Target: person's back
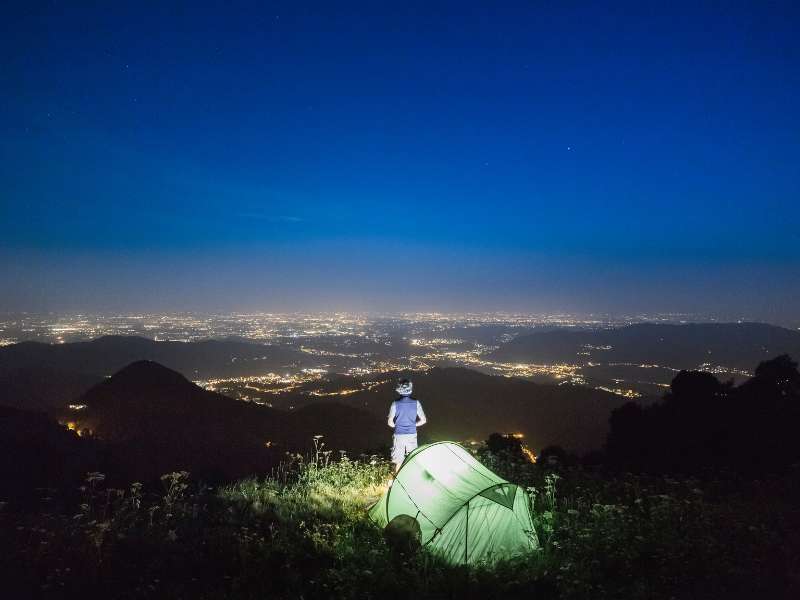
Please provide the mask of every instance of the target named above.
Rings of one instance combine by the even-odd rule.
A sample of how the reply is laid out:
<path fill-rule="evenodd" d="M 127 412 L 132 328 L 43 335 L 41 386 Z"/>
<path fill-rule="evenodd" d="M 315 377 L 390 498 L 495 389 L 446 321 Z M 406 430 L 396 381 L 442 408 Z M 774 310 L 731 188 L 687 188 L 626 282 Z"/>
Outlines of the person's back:
<path fill-rule="evenodd" d="M 417 427 L 424 425 L 427 420 L 419 400 L 411 398 L 412 383 L 405 379 L 400 381 L 397 390 L 401 397 L 392 403 L 388 417 L 388 425 L 395 429 L 391 457 L 392 461 L 395 465 L 395 470 L 398 470 L 406 455 L 417 447 Z"/>
<path fill-rule="evenodd" d="M 417 431 L 418 401 L 408 396 L 404 396 L 395 401 L 395 433 L 405 435 L 412 434 L 416 435 Z"/>

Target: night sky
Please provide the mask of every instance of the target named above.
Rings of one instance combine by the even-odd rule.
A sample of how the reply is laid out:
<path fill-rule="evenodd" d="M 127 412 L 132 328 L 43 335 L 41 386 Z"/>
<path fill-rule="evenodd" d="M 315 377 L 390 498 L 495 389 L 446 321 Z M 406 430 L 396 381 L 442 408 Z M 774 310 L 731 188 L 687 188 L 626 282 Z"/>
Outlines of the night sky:
<path fill-rule="evenodd" d="M 0 8 L 0 310 L 472 310 L 648 312 L 685 311 L 777 321 L 798 316 L 800 281 L 800 3 L 671 2 L 595 3 L 553 2 L 287 3 L 47 2 L 25 1 Z"/>

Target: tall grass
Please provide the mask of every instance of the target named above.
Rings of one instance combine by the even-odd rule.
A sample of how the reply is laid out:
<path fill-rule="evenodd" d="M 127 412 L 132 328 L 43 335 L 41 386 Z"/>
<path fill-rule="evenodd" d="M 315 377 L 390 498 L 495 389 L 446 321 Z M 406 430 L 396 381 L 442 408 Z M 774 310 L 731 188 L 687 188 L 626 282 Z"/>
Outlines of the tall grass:
<path fill-rule="evenodd" d="M 527 488 L 531 495 L 535 524 L 542 546 L 538 552 L 491 568 L 452 568 L 425 552 L 394 552 L 366 516 L 366 508 L 379 497 L 391 475 L 391 466 L 379 457 L 351 457 L 329 451 L 319 437 L 310 455 L 287 455 L 285 462 L 269 476 L 244 480 L 215 489 L 197 485 L 185 471 L 164 475 L 160 489 L 146 489 L 137 482 L 125 489 L 107 488 L 102 473 L 89 473 L 81 489 L 81 501 L 72 514 L 60 514 L 47 508 L 23 515 L 0 512 L 5 544 L 0 563 L 8 597 L 77 598 L 376 598 L 441 597 L 476 598 L 710 598 L 795 597 L 798 590 L 800 524 L 797 473 L 783 479 L 730 485 L 569 469 L 553 472 L 531 464 L 491 464 L 494 469 Z"/>

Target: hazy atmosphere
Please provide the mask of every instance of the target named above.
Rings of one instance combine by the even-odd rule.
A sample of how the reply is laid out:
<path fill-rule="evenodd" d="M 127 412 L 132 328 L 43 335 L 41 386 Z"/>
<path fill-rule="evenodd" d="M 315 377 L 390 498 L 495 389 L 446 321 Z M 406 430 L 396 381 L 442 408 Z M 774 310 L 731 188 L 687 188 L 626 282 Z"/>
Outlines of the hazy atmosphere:
<path fill-rule="evenodd" d="M 501 6 L 423 3 L 394 6 L 290 3 L 254 4 L 229 12 L 222 3 L 197 2 L 187 5 L 80 7 L 46 3 L 13 3 L 4 7 L 0 40 L 4 94 L 0 116 L 0 277 L 8 284 L 0 298 L 2 310 L 460 310 L 679 311 L 787 322 L 800 298 L 799 76 L 796 3 L 715 5 L 623 3 L 608 11 L 571 3 L 508 3 Z"/>

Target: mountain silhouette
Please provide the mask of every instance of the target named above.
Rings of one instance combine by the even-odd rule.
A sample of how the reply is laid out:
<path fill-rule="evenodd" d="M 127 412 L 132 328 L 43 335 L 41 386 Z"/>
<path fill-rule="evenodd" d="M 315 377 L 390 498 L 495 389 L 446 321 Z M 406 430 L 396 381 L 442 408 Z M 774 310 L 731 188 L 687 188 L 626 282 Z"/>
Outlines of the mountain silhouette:
<path fill-rule="evenodd" d="M 93 374 L 66 371 L 46 366 L 29 366 L 8 371 L 0 379 L 0 406 L 5 406 L 28 410 L 50 412 L 61 410 L 69 403 L 103 379 Z"/>
<path fill-rule="evenodd" d="M 503 362 L 558 363 L 584 364 L 590 362 L 660 365 L 676 369 L 695 369 L 705 363 L 747 370 L 762 361 L 781 354 L 800 355 L 800 332 L 761 323 L 695 323 L 691 324 L 640 324 L 614 329 L 590 330 L 558 330 L 519 336 L 496 350 L 489 358 Z M 671 381 L 672 372 L 666 382 Z"/>
<path fill-rule="evenodd" d="M 608 430 L 608 419 L 612 411 L 626 402 L 621 396 L 580 386 L 540 384 L 518 379 L 488 375 L 470 369 L 454 368 L 435 368 L 423 373 L 413 372 L 396 373 L 382 384 L 337 398 L 336 402 L 367 411 L 383 430 L 388 442 L 393 432 L 385 424 L 390 404 L 395 399 L 394 382 L 396 377 L 404 376 L 413 379 L 415 395 L 422 401 L 429 423 L 419 430 L 420 441 L 429 441 L 445 439 L 483 441 L 493 432 L 522 432 L 531 446 L 538 449 L 555 443 L 579 452 L 585 452 L 602 447 Z M 329 398 L 308 394 L 307 390 L 288 394 L 275 402 L 275 406 L 315 406 L 331 402 Z M 359 388 L 359 378 L 338 376 L 321 387 L 326 392 Z"/>
<path fill-rule="evenodd" d="M 482 442 L 493 432 L 521 432 L 530 446 L 537 451 L 553 443 L 578 452 L 586 452 L 601 447 L 607 432 L 609 415 L 613 409 L 624 404 L 625 400 L 618 395 L 579 386 L 540 384 L 518 379 L 487 375 L 465 368 L 434 369 L 414 379 L 415 389 L 422 399 L 429 422 L 424 434 L 437 438 L 459 438 L 467 431 L 468 436 Z"/>
<path fill-rule="evenodd" d="M 60 488 L 73 487 L 76 481 L 81 481 L 87 472 L 102 468 L 102 456 L 93 440 L 82 439 L 44 413 L 0 406 L 0 498 L 28 505 L 32 502 L 39 502 L 43 493 L 37 493 L 36 489 L 56 487 Z"/>
<path fill-rule="evenodd" d="M 88 374 L 100 377 L 109 376 L 136 360 L 150 360 L 160 363 L 193 379 L 259 374 L 296 364 L 302 357 L 301 353 L 291 349 L 263 344 L 228 341 L 208 340 L 193 342 L 155 341 L 135 336 L 104 336 L 91 341 L 66 344 L 46 344 L 38 342 L 24 342 L 0 348 L 0 378 L 20 368 L 49 368 L 64 372 Z"/>
<path fill-rule="evenodd" d="M 293 411 L 282 411 L 237 400 L 202 389 L 177 372 L 151 361 L 136 361 L 87 391 L 75 401 L 86 406 L 84 410 L 63 417 L 73 419 L 76 428 L 114 448 L 115 461 L 126 472 L 144 478 L 177 469 L 189 470 L 213 479 L 218 479 L 264 473 L 274 466 L 287 450 L 308 450 L 314 435 L 323 435 L 328 446 L 357 452 L 364 451 L 381 444 L 378 423 L 365 411 L 332 403 L 327 406 L 312 406 Z"/>

